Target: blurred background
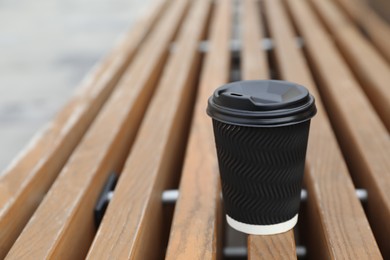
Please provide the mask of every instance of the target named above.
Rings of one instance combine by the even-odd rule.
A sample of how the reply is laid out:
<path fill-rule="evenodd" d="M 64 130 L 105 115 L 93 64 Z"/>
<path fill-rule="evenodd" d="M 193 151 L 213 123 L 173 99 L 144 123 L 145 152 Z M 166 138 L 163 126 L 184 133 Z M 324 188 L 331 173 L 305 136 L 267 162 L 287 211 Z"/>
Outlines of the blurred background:
<path fill-rule="evenodd" d="M 1 0 L 0 5 L 0 174 L 16 155 L 22 150 L 37 131 L 45 125 L 59 110 L 70 97 L 88 71 L 105 55 L 110 51 L 120 35 L 131 27 L 135 20 L 154 0 L 37 0 L 33 1 L 21 0 Z"/>

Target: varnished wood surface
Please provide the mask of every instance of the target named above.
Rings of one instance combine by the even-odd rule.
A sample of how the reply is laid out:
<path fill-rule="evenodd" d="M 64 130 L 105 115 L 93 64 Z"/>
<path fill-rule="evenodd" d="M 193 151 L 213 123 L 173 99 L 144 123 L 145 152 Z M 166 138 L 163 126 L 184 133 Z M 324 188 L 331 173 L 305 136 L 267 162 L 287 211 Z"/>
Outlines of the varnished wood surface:
<path fill-rule="evenodd" d="M 260 3 L 255 0 L 247 0 L 242 1 L 240 25 L 242 36 L 242 44 L 243 48 L 241 54 L 241 59 L 242 63 L 241 68 L 243 80 L 248 80 L 269 79 L 269 66 L 267 58 L 267 54 L 259 44 L 265 35 L 264 25 L 262 21 Z M 296 254 L 296 248 L 293 230 L 291 230 L 282 234 L 265 236 L 248 235 L 248 259 L 297 259 Z"/>
<path fill-rule="evenodd" d="M 39 132 L 25 149 L 4 172 L 0 179 L 0 258 L 4 257 L 18 236 L 62 168 L 107 99 L 126 68 L 133 59 L 136 52 L 159 18 L 165 7 L 165 1 L 157 1 L 155 7 L 136 24 L 121 40 L 117 47 L 96 67 L 89 74 L 82 83 L 78 90 L 69 102 L 47 126 Z"/>
<path fill-rule="evenodd" d="M 267 236 L 256 236 L 252 235 L 248 236 L 248 259 L 252 260 L 257 259 L 297 259 L 296 250 L 296 246 L 294 240 L 294 233 L 292 230 L 285 233 Z"/>
<path fill-rule="evenodd" d="M 230 61 L 230 48 L 229 43 L 231 32 L 232 17 L 231 16 L 231 1 L 220 0 L 215 3 L 215 12 L 212 17 L 211 31 L 209 41 L 209 51 L 204 62 L 199 86 L 190 136 L 185 158 L 179 190 L 179 198 L 176 205 L 167 251 L 166 259 L 217 259 L 221 258 L 222 234 L 222 220 L 220 192 L 220 185 L 217 160 L 212 127 L 211 120 L 205 112 L 208 98 L 216 88 L 228 81 Z"/>
<path fill-rule="evenodd" d="M 367 212 L 370 224 L 374 232 L 376 240 L 384 257 L 390 257 L 390 247 L 388 241 L 388 234 L 390 234 L 390 224 L 388 220 L 390 216 L 390 177 L 390 161 L 388 156 L 390 149 L 390 141 L 388 133 L 344 61 L 338 52 L 336 47 L 310 9 L 307 2 L 300 0 L 298 1 L 287 1 L 299 31 L 304 36 L 307 50 L 314 70 L 320 84 L 320 92 L 330 116 L 339 141 L 356 186 L 366 188 L 368 192 Z"/>
<path fill-rule="evenodd" d="M 121 175 L 111 202 L 88 255 L 88 259 L 162 259 L 165 253 L 165 242 L 168 238 L 167 225 L 164 215 L 164 209 L 161 199 L 162 192 L 178 183 L 180 176 L 180 162 L 186 143 L 186 130 L 190 121 L 195 92 L 200 56 L 198 45 L 204 33 L 211 4 L 211 0 L 199 0 L 193 2 L 176 42 L 175 52 L 171 56 L 157 90 L 145 116 L 135 143 Z"/>
<path fill-rule="evenodd" d="M 375 13 L 375 12 L 364 2 L 368 0 L 332 0 L 337 2 L 358 25 L 360 25 L 369 36 L 373 43 L 387 60 L 390 63 L 390 25 Z"/>
<path fill-rule="evenodd" d="M 318 259 L 333 259 L 339 257 L 344 259 L 369 258 L 379 258 L 380 254 L 362 207 L 355 194 L 355 189 L 328 119 L 318 91 L 306 62 L 302 51 L 296 45 L 296 35 L 281 0 L 265 0 L 266 10 L 271 36 L 274 42 L 276 59 L 280 74 L 283 79 L 298 83 L 308 88 L 311 93 L 316 97 L 317 114 L 312 121 L 311 125 L 307 155 L 307 163 L 305 175 L 305 185 L 308 191 L 308 201 L 305 206 L 304 219 L 300 218 L 302 229 L 306 232 L 309 256 Z M 317 237 L 313 242 L 311 237 Z M 338 223 L 337 226 L 331 223 Z"/>
<path fill-rule="evenodd" d="M 48 259 L 77 259 L 82 258 L 86 255 L 95 233 L 93 217 L 93 209 L 99 194 L 109 173 L 120 169 L 134 138 L 165 61 L 168 51 L 168 47 L 178 27 L 187 7 L 188 1 L 173 1 L 153 32 L 144 43 L 101 112 L 62 171 L 43 201 L 11 249 L 7 257 L 9 259 Z"/>
<path fill-rule="evenodd" d="M 389 131 L 390 131 L 390 66 L 381 54 L 376 51 L 374 47 L 345 16 L 337 6 L 330 1 L 312 0 L 311 2 L 324 22 L 327 27 L 335 38 L 342 53 L 346 56 L 348 63 L 354 72 L 357 78 L 361 81 L 363 89 L 370 99 L 371 103 L 375 108 Z"/>

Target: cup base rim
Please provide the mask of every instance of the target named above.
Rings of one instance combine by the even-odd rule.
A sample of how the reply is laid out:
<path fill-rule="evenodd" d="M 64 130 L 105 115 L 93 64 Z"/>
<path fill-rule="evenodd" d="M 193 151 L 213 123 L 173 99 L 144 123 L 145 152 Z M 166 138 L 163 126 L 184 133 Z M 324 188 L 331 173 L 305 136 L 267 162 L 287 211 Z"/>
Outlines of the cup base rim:
<path fill-rule="evenodd" d="M 270 235 L 282 233 L 286 232 L 293 228 L 296 224 L 298 220 L 298 215 L 297 213 L 294 217 L 287 221 L 275 224 L 267 225 L 260 225 L 248 224 L 235 220 L 226 214 L 227 223 L 234 229 L 247 234 L 258 235 Z"/>

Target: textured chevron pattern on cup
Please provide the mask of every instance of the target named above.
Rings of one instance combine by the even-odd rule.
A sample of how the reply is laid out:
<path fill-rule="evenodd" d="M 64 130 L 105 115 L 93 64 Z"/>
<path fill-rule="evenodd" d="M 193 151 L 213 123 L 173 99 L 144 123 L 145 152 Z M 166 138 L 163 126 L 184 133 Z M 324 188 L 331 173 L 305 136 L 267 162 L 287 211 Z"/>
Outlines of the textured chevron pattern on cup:
<path fill-rule="evenodd" d="M 227 124 L 213 119 L 214 131 L 221 178 L 224 203 L 227 215 L 236 220 L 244 223 L 258 225 L 267 225 L 280 223 L 289 220 L 295 216 L 299 210 L 301 185 L 303 177 L 306 152 L 310 121 L 287 126 L 273 127 L 250 127 Z"/>

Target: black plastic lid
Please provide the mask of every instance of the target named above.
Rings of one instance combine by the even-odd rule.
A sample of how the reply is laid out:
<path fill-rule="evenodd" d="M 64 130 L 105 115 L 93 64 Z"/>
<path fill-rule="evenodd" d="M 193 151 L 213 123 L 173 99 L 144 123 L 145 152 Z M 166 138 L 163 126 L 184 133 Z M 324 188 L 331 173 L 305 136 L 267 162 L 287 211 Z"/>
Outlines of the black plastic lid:
<path fill-rule="evenodd" d="M 239 81 L 224 85 L 218 88 L 208 100 L 207 114 L 216 120 L 227 123 L 244 126 L 261 127 L 271 127 L 289 125 L 299 123 L 311 119 L 316 113 L 315 100 L 305 87 L 291 82 L 274 80 L 253 80 L 251 81 Z"/>

